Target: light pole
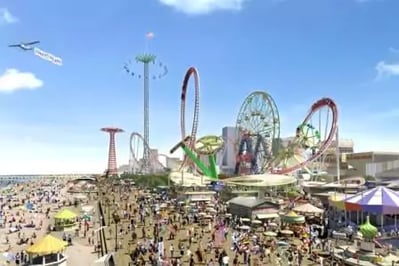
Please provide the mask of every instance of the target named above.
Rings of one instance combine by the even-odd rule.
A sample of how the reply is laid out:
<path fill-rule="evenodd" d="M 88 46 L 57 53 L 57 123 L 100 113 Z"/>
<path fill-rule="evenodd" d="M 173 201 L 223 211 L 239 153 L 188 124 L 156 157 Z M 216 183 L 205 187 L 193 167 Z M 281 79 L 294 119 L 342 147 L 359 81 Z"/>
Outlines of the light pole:
<path fill-rule="evenodd" d="M 340 162 L 341 158 L 339 146 L 340 146 L 339 135 L 339 127 L 337 124 L 336 137 L 336 163 L 337 179 L 337 183 L 340 184 L 341 178 L 340 167 L 341 169 Z"/>
<path fill-rule="evenodd" d="M 107 219 L 107 225 L 110 226 L 111 217 L 110 210 L 110 201 L 108 197 L 105 199 L 105 203 L 107 208 L 106 207 Z"/>

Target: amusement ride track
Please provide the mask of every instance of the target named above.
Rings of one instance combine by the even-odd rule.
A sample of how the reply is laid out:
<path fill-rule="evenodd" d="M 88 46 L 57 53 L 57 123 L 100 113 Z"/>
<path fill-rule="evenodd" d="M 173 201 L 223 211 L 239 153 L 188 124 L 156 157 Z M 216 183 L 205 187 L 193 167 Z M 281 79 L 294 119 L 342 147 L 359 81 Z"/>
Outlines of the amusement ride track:
<path fill-rule="evenodd" d="M 187 71 L 184 78 L 181 91 L 181 139 L 185 139 L 188 135 L 190 137 L 186 143 L 186 146 L 193 150 L 195 149 L 196 136 L 198 127 L 199 111 L 199 101 L 200 81 L 198 72 L 195 67 L 190 67 Z M 194 79 L 194 106 L 193 119 L 192 124 L 191 131 L 187 135 L 186 126 L 186 101 L 189 81 L 192 76 Z M 183 162 L 181 166 L 181 169 L 185 167 L 193 167 L 194 163 L 185 155 Z"/>
<path fill-rule="evenodd" d="M 322 156 L 327 150 L 331 144 L 336 134 L 338 126 L 338 108 L 336 104 L 332 99 L 328 98 L 322 98 L 314 103 L 311 108 L 301 125 L 308 125 L 312 117 L 316 112 L 321 110 L 321 109 L 326 107 L 330 109 L 332 113 L 332 120 L 331 127 L 328 134 L 326 134 L 327 138 L 320 143 L 320 147 L 308 158 L 304 161 L 286 168 L 278 169 L 272 171 L 273 174 L 287 174 L 295 171 L 305 167 L 310 163 L 313 162 Z M 300 136 L 297 135 L 294 140 L 294 145 L 300 145 L 301 140 Z"/>
<path fill-rule="evenodd" d="M 140 134 L 136 132 L 132 132 L 130 136 L 130 154 L 132 162 L 130 162 L 134 165 L 130 165 L 131 170 L 138 170 L 138 173 L 142 173 L 142 171 L 144 168 L 143 162 L 144 154 L 141 159 L 138 153 L 139 148 L 134 146 L 135 145 L 139 146 L 138 141 L 142 142 L 143 148 L 145 147 L 149 150 L 150 154 L 149 159 L 149 167 L 150 173 L 157 173 L 166 171 L 166 167 L 159 161 L 158 157 L 159 155 L 154 154 L 151 150 L 149 146 L 145 141 L 144 137 Z M 143 173 L 146 174 L 150 174 L 148 173 Z M 144 148 L 143 151 L 144 153 Z"/>

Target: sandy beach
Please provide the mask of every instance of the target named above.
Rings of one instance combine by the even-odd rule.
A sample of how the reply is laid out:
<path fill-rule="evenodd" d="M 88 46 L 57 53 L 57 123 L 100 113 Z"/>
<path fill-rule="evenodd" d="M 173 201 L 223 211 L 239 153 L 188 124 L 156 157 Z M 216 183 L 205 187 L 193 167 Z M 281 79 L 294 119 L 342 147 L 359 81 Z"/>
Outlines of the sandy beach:
<path fill-rule="evenodd" d="M 27 265 L 28 259 L 26 250 L 30 250 L 49 234 L 63 243 L 61 249 L 67 258 L 67 265 L 78 266 L 100 266 L 95 260 L 107 254 L 113 254 L 117 266 L 139 265 L 181 266 L 204 265 L 210 266 L 223 265 L 248 265 L 252 266 L 275 265 L 311 265 L 323 261 L 321 254 L 330 255 L 336 245 L 349 244 L 349 240 L 343 242 L 319 235 L 313 235 L 317 230 L 311 229 L 311 225 L 306 221 L 292 224 L 282 223 L 280 219 L 264 222 L 254 219 L 234 217 L 228 212 L 227 204 L 216 196 L 211 200 L 194 202 L 178 198 L 181 194 L 170 191 L 157 192 L 153 189 L 141 189 L 119 180 L 99 178 L 99 180 L 38 180 L 3 188 L 1 200 L 0 255 L 0 265 Z M 332 260 L 319 265 L 345 265 L 340 262 Z M 51 254 L 55 251 L 42 250 L 40 254 Z M 321 227 L 324 220 L 320 216 L 317 223 Z M 66 219 L 68 223 L 59 224 L 60 220 Z M 59 218 L 66 213 L 70 218 Z M 286 205 L 285 210 L 290 210 Z"/>
<path fill-rule="evenodd" d="M 2 254 L 0 265 L 17 265 L 18 261 L 25 261 L 26 254 L 25 250 L 48 234 L 50 234 L 61 239 L 65 232 L 49 230 L 54 226 L 54 215 L 61 210 L 66 209 L 72 210 L 79 217 L 84 213 L 81 208 L 84 205 L 89 205 L 92 203 L 87 200 L 85 196 L 80 195 L 81 203 L 74 205 L 75 195 L 68 193 L 68 180 L 49 180 L 42 179 L 21 184 L 16 184 L 3 189 L 1 205 L 2 209 L 0 235 L 0 250 Z M 66 248 L 65 254 L 68 258 L 68 265 L 84 266 L 91 265 L 97 259 L 97 255 L 94 251 L 94 247 L 92 243 L 89 244 L 88 239 L 96 225 L 97 224 L 91 222 L 89 230 L 84 234 L 83 226 L 72 227 L 67 233 L 71 235 L 73 244 Z M 95 211 L 92 218 L 95 221 Z"/>

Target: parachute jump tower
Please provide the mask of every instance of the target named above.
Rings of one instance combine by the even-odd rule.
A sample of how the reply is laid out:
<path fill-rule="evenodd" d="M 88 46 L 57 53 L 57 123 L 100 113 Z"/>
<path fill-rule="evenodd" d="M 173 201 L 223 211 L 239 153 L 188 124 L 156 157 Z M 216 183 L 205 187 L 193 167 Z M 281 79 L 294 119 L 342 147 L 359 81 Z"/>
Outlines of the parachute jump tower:
<path fill-rule="evenodd" d="M 120 133 L 125 131 L 123 129 L 110 127 L 105 127 L 107 128 L 101 128 L 101 131 L 105 132 L 109 134 L 109 148 L 108 161 L 107 176 L 113 176 L 118 175 L 117 165 L 116 158 L 115 138 L 116 133 Z"/>

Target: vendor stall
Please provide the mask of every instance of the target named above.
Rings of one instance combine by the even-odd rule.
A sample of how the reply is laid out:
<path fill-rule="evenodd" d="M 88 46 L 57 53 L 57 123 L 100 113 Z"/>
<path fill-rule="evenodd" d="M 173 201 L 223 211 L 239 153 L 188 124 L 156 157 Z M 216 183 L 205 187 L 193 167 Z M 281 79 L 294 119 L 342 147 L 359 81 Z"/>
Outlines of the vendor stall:
<path fill-rule="evenodd" d="M 63 266 L 67 266 L 67 258 L 62 252 L 66 249 L 67 243 L 51 235 L 47 235 L 36 243 L 26 249 L 29 256 L 29 262 L 30 260 L 29 266 L 42 265 Z"/>
<path fill-rule="evenodd" d="M 73 227 L 76 223 L 76 219 L 77 215 L 73 212 L 68 209 L 63 209 L 54 216 L 55 224 L 55 229 L 58 230 L 63 230 L 64 228 L 68 228 Z"/>

